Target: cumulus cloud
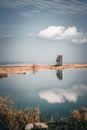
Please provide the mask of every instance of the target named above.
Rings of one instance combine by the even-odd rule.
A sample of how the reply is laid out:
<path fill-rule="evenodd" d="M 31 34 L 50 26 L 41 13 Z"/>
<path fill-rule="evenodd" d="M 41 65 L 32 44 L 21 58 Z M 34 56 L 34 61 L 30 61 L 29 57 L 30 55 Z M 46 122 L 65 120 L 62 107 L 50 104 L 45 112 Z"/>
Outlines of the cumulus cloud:
<path fill-rule="evenodd" d="M 74 103 L 77 102 L 78 98 L 82 96 L 87 95 L 87 86 L 83 85 L 74 85 L 74 86 L 67 88 L 60 88 L 48 90 L 44 90 L 43 92 L 39 92 L 39 96 L 40 98 L 45 100 L 49 103 L 64 103 L 65 101 L 74 102 Z"/>
<path fill-rule="evenodd" d="M 43 39 L 56 40 L 62 40 L 71 41 L 73 43 L 79 43 L 77 44 L 83 43 L 87 43 L 87 32 L 84 33 L 77 30 L 77 28 L 75 26 L 66 28 L 62 26 L 49 26 L 49 27 L 45 29 L 40 31 L 38 35 L 39 37 Z"/>

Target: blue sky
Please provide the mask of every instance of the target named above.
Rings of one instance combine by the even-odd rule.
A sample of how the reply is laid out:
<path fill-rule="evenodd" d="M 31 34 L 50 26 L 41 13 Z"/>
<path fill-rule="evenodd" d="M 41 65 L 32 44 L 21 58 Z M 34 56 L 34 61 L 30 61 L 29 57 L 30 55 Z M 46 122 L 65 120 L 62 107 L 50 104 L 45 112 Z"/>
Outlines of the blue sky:
<path fill-rule="evenodd" d="M 57 54 L 63 54 L 64 59 L 64 63 L 69 62 L 83 62 L 87 63 L 87 0 L 0 0 L 0 61 L 41 61 L 45 62 L 47 61 L 51 62 L 52 61 L 56 62 L 55 61 Z"/>

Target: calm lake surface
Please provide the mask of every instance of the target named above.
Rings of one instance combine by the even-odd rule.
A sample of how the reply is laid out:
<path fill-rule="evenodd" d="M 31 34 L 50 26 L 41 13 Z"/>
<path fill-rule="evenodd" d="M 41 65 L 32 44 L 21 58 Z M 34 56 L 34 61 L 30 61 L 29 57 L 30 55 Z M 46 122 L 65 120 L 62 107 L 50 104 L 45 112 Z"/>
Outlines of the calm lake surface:
<path fill-rule="evenodd" d="M 39 70 L 38 72 L 34 72 L 30 71 L 26 74 L 25 75 L 21 74 L 14 75 L 10 75 L 6 78 L 4 78 L 0 79 L 0 96 L 12 96 L 14 99 L 16 108 L 22 108 L 38 106 L 40 107 L 42 113 L 46 114 L 49 116 L 54 115 L 52 114 L 57 113 L 61 116 L 68 116 L 73 109 L 78 109 L 81 107 L 87 107 L 87 69 L 70 69 L 68 70 L 59 71 L 53 70 Z"/>

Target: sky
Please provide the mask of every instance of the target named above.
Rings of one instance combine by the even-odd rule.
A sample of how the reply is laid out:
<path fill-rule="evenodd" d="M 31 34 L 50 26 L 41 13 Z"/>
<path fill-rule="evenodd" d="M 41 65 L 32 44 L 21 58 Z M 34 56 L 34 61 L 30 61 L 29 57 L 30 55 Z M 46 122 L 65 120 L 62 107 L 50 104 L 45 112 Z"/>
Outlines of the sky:
<path fill-rule="evenodd" d="M 44 63 L 49 62 L 55 63 L 56 58 L 58 54 L 62 54 L 63 56 L 63 62 L 66 63 L 87 63 L 87 0 L 0 0 L 0 63 L 4 61 L 19 61 L 27 62 L 25 61 L 35 62 L 39 61 Z"/>

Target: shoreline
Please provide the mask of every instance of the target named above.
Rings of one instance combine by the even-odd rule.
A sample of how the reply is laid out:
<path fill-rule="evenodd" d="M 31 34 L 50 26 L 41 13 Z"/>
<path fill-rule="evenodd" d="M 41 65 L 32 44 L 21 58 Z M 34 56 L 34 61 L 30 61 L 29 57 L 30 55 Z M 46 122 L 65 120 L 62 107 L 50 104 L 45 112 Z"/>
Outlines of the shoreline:
<path fill-rule="evenodd" d="M 61 66 L 51 65 L 38 65 L 35 64 L 31 65 L 21 65 L 11 66 L 13 65 L 9 66 L 0 66 L 0 77 L 3 77 L 4 75 L 15 74 L 25 74 L 29 71 L 37 72 L 38 71 L 42 69 L 47 70 L 57 70 L 72 69 L 79 69 L 83 68 L 87 69 L 87 64 L 66 64 Z"/>

